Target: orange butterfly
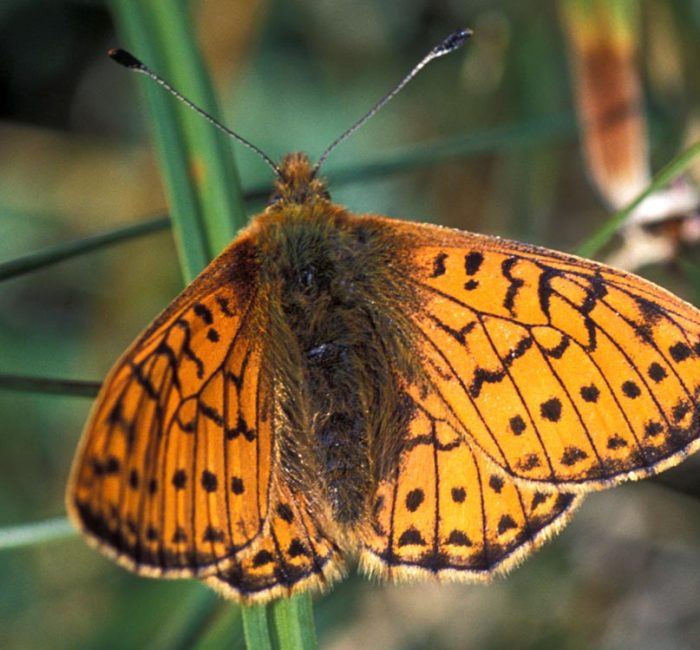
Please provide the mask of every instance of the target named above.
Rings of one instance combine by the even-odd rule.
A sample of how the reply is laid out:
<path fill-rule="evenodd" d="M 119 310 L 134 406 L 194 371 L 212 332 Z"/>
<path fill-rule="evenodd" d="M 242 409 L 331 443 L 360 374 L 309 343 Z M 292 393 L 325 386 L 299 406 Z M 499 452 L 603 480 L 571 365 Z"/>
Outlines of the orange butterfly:
<path fill-rule="evenodd" d="M 96 546 L 123 565 L 145 576 L 198 577 L 234 600 L 260 602 L 310 588 L 325 588 L 342 574 L 346 558 L 358 557 L 363 571 L 396 581 L 424 577 L 478 582 L 506 570 L 564 526 L 586 492 L 663 471 L 696 449 L 700 431 L 697 401 L 700 379 L 700 311 L 649 282 L 603 265 L 537 247 L 430 225 L 419 225 L 377 216 L 357 216 L 332 203 L 324 185 L 304 154 L 292 154 L 281 163 L 272 202 L 128 349 L 107 377 L 92 412 L 74 464 L 67 499 L 70 516 Z M 458 47 L 468 34 L 462 30 L 433 51 L 436 57 Z M 119 50 L 112 55 L 125 65 L 155 76 L 134 58 Z"/>

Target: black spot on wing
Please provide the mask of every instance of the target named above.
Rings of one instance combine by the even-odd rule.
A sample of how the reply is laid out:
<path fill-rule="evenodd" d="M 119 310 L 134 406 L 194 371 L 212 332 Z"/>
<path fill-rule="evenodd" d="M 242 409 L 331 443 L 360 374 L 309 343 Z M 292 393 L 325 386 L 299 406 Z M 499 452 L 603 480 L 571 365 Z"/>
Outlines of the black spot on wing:
<path fill-rule="evenodd" d="M 288 523 L 292 523 L 294 519 L 294 515 L 292 510 L 288 504 L 282 503 L 277 506 L 277 513 L 280 518 L 284 521 Z"/>
<path fill-rule="evenodd" d="M 629 380 L 623 383 L 621 388 L 625 396 L 631 399 L 637 398 L 641 394 L 641 390 L 637 384 L 633 381 Z"/>
<path fill-rule="evenodd" d="M 645 424 L 645 437 L 654 437 L 664 431 L 664 428 L 662 424 L 656 421 L 650 421 Z"/>
<path fill-rule="evenodd" d="M 237 495 L 243 494 L 245 490 L 245 487 L 243 479 L 237 476 L 233 476 L 231 479 L 231 492 Z"/>
<path fill-rule="evenodd" d="M 536 491 L 533 496 L 530 507 L 533 512 L 536 508 L 547 500 L 547 495 L 541 492 Z"/>
<path fill-rule="evenodd" d="M 196 303 L 193 307 L 194 313 L 207 325 L 211 325 L 213 322 L 213 316 L 210 310 L 204 305 L 200 303 Z"/>
<path fill-rule="evenodd" d="M 273 562 L 274 560 L 273 554 L 266 550 L 260 550 L 253 558 L 253 567 L 261 567 Z"/>
<path fill-rule="evenodd" d="M 560 400 L 557 398 L 552 398 L 540 404 L 540 413 L 544 419 L 554 422 L 558 422 L 561 418 L 562 406 Z"/>
<path fill-rule="evenodd" d="M 310 554 L 306 546 L 298 539 L 296 538 L 291 541 L 287 550 L 289 556 L 293 558 L 301 556 L 309 556 Z"/>
<path fill-rule="evenodd" d="M 504 481 L 499 475 L 492 474 L 489 480 L 489 485 L 495 493 L 500 494 L 502 490 L 504 485 Z"/>
<path fill-rule="evenodd" d="M 460 486 L 461 487 L 453 487 L 451 490 L 451 496 L 454 502 L 461 503 L 465 501 L 466 496 L 466 492 L 465 488 Z"/>
<path fill-rule="evenodd" d="M 690 412 L 691 408 L 689 403 L 684 401 L 679 401 L 672 409 L 672 417 L 673 421 L 677 423 L 684 419 L 685 416 Z"/>
<path fill-rule="evenodd" d="M 650 365 L 648 369 L 648 375 L 654 382 L 658 383 L 665 379 L 667 374 L 666 370 L 659 364 L 653 361 Z"/>
<path fill-rule="evenodd" d="M 465 547 L 472 546 L 472 543 L 467 535 L 462 531 L 455 529 L 450 532 L 450 533 L 446 540 L 446 544 L 451 544 L 457 546 L 463 546 Z"/>
<path fill-rule="evenodd" d="M 230 307 L 228 300 L 221 296 L 217 296 L 216 299 L 217 304 L 220 310 L 223 315 L 230 318 L 234 316 L 234 314 Z"/>
<path fill-rule="evenodd" d="M 517 528 L 517 524 L 510 515 L 503 515 L 500 519 L 498 525 L 498 534 L 502 535 L 509 530 Z"/>
<path fill-rule="evenodd" d="M 580 392 L 582 399 L 587 402 L 594 403 L 598 400 L 600 393 L 599 389 L 593 384 L 581 387 Z"/>
<path fill-rule="evenodd" d="M 121 466 L 121 462 L 116 456 L 110 455 L 105 462 L 104 469 L 105 475 L 111 475 L 119 473 Z"/>
<path fill-rule="evenodd" d="M 516 463 L 517 468 L 521 470 L 526 472 L 541 466 L 541 461 L 538 455 L 534 453 L 530 453 L 521 459 Z"/>
<path fill-rule="evenodd" d="M 204 532 L 203 537 L 203 542 L 223 542 L 225 538 L 223 531 L 212 526 L 208 526 Z"/>
<path fill-rule="evenodd" d="M 201 476 L 201 484 L 203 489 L 208 492 L 213 492 L 217 490 L 218 484 L 217 475 L 208 470 L 203 470 Z"/>
<path fill-rule="evenodd" d="M 678 342 L 671 346 L 670 345 L 669 352 L 673 360 L 678 363 L 679 363 L 691 357 L 693 353 L 689 346 L 682 342 Z"/>
<path fill-rule="evenodd" d="M 509 422 L 509 426 L 513 434 L 517 435 L 521 435 L 526 429 L 526 424 L 523 419 L 519 414 L 510 418 Z"/>
<path fill-rule="evenodd" d="M 471 276 L 476 274 L 479 270 L 483 262 L 483 254 L 477 251 L 472 251 L 465 256 L 465 270 L 467 275 Z"/>
<path fill-rule="evenodd" d="M 420 506 L 424 500 L 424 493 L 422 489 L 417 488 L 417 489 L 412 490 L 407 494 L 405 503 L 407 508 L 410 512 L 415 512 Z"/>
<path fill-rule="evenodd" d="M 177 469 L 173 474 L 171 481 L 176 490 L 180 490 L 185 488 L 187 481 L 187 472 L 183 469 Z"/>
<path fill-rule="evenodd" d="M 607 444 L 607 448 L 611 450 L 627 447 L 628 445 L 627 441 L 623 438 L 618 435 L 619 434 L 615 434 L 608 438 Z"/>
<path fill-rule="evenodd" d="M 415 528 L 411 527 L 403 532 L 398 540 L 398 544 L 400 547 L 408 545 L 418 545 L 425 546 L 426 543 L 419 531 Z"/>
<path fill-rule="evenodd" d="M 448 257 L 446 253 L 441 252 L 434 258 L 433 263 L 433 268 L 431 277 L 436 278 L 441 276 L 445 274 L 446 270 L 445 261 Z"/>
<path fill-rule="evenodd" d="M 568 466 L 572 466 L 588 458 L 588 454 L 581 449 L 574 446 L 567 446 L 564 451 L 561 458 L 561 464 Z"/>
<path fill-rule="evenodd" d="M 512 276 L 512 270 L 519 260 L 513 256 L 504 260 L 501 265 L 501 271 L 504 276 L 510 283 L 505 296 L 503 304 L 504 308 L 508 310 L 511 315 L 515 316 L 514 304 L 517 293 L 521 287 L 525 284 L 524 280 Z"/>

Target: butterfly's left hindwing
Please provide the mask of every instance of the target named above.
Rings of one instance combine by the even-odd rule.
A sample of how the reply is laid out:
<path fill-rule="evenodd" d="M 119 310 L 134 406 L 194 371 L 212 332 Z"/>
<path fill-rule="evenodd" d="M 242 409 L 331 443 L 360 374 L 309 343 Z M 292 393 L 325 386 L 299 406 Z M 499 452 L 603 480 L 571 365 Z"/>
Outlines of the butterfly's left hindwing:
<path fill-rule="evenodd" d="M 84 433 L 68 492 L 68 508 L 74 520 L 98 546 L 130 568 L 144 574 L 181 576 L 210 574 L 227 563 L 234 553 L 248 546 L 262 531 L 269 505 L 269 486 L 274 453 L 269 406 L 261 395 L 261 352 L 254 312 L 260 298 L 253 240 L 241 237 L 207 268 L 126 352 L 105 380 Z"/>
<path fill-rule="evenodd" d="M 408 389 L 412 413 L 404 440 L 402 453 L 393 475 L 380 483 L 372 502 L 373 525 L 363 534 L 361 562 L 365 572 L 400 581 L 429 577 L 472 582 L 488 580 L 496 573 L 506 571 L 565 525 L 583 497 L 549 488 L 541 489 L 519 484 L 497 469 L 479 449 L 470 447 L 457 422 L 438 394 L 411 385 Z"/>
<path fill-rule="evenodd" d="M 513 479 L 577 491 L 605 487 L 625 479 L 654 474 L 676 463 L 697 447 L 700 434 L 700 314 L 695 308 L 648 281 L 608 267 L 548 250 L 431 226 L 401 224 L 395 228 L 415 244 L 405 249 L 407 276 L 420 306 L 412 315 L 416 354 L 427 379 L 458 426 L 464 441 Z"/>

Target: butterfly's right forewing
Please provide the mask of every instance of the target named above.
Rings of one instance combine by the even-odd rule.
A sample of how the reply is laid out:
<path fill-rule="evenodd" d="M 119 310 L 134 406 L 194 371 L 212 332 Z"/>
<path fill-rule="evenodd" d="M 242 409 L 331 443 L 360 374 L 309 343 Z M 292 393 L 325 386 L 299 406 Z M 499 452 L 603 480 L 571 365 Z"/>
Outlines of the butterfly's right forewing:
<path fill-rule="evenodd" d="M 210 574 L 259 535 L 267 516 L 271 468 L 274 458 L 269 400 L 263 400 L 264 377 L 256 316 L 260 299 L 253 239 L 243 236 L 218 257 L 125 353 L 104 382 L 84 434 L 68 493 L 68 508 L 77 523 L 97 545 L 132 569 L 145 574 L 181 576 Z"/>

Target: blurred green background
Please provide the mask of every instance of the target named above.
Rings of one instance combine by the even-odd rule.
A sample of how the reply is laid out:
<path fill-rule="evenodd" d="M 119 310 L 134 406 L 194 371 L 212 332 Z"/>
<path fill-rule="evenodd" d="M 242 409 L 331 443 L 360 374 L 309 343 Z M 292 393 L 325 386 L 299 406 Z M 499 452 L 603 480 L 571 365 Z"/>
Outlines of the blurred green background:
<path fill-rule="evenodd" d="M 225 122 L 275 158 L 299 148 L 314 157 L 393 85 L 434 44 L 456 28 L 470 25 L 476 35 L 465 49 L 435 63 L 328 160 L 332 198 L 356 212 L 371 212 L 486 232 L 571 251 L 609 216 L 587 181 L 578 144 L 565 40 L 555 2 L 522 3 L 517 0 L 409 0 L 401 2 L 285 0 L 193 1 L 193 21 L 214 80 Z M 319 641 L 323 648 L 698 648 L 700 642 L 700 463 L 694 458 L 658 479 L 591 495 L 567 529 L 516 570 L 490 585 L 378 585 L 353 574 L 326 596 L 314 598 Z M 120 44 L 108 4 L 94 0 L 2 0 L 0 14 L 0 261 L 167 212 L 151 143 L 146 110 L 133 75 L 110 62 L 104 51 Z M 75 536 L 0 552 L 0 648 L 129 648 L 242 647 L 239 611 L 195 582 L 142 580 L 113 565 Z M 0 283 L 0 373 L 99 380 L 131 340 L 180 290 L 182 282 L 171 234 L 165 230 Z M 0 528 L 62 516 L 64 488 L 71 460 L 90 402 L 86 398 L 0 391 Z M 700 80 L 695 67 L 700 54 L 700 1 L 641 2 L 640 58 L 655 170 L 697 137 L 700 114 Z M 642 269 L 643 274 L 698 304 L 697 255 L 689 249 L 670 264 Z M 244 189 L 269 185 L 271 172 L 248 150 L 233 145 Z M 403 169 L 391 172 L 386 162 L 396 162 Z"/>

